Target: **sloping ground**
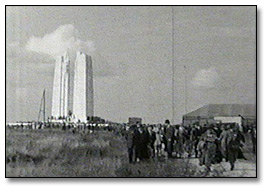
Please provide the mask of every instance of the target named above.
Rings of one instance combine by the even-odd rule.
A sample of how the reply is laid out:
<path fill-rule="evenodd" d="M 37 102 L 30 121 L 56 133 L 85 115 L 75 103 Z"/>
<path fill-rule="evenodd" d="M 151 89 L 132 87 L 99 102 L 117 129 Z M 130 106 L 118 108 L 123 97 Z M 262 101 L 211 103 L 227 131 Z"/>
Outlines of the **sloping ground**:
<path fill-rule="evenodd" d="M 99 131 L 92 134 L 83 134 L 77 133 L 73 134 L 69 132 L 55 129 L 37 130 L 20 130 L 6 129 L 6 176 L 9 177 L 194 177 L 203 176 L 198 170 L 196 166 L 192 165 L 187 161 L 182 162 L 175 159 L 165 159 L 144 161 L 134 164 L 128 164 L 128 160 L 125 139 L 121 136 L 108 131 Z"/>
<path fill-rule="evenodd" d="M 208 173 L 206 177 L 256 177 L 256 164 L 251 161 L 245 160 L 240 160 L 240 159 L 236 161 L 234 170 L 230 171 L 230 164 L 227 162 L 221 162 L 220 164 L 216 164 L 211 167 L 212 171 L 209 173 Z M 190 161 L 189 163 L 197 167 L 198 167 L 199 170 L 204 172 L 204 167 L 199 166 L 199 162 L 198 159 L 190 159 Z"/>
<path fill-rule="evenodd" d="M 116 176 L 114 171 L 118 168 L 126 161 L 126 153 L 125 144 L 121 137 L 117 136 L 110 132 L 102 131 L 90 135 L 81 134 L 79 133 L 73 134 L 67 131 L 55 130 L 30 130 L 26 131 L 18 130 L 12 130 L 6 129 L 6 176 L 9 177 L 112 177 Z"/>
<path fill-rule="evenodd" d="M 55 129 L 39 130 L 25 130 L 27 131 L 7 129 L 6 132 L 6 176 L 9 177 L 223 177 L 251 177 L 255 176 L 255 156 L 251 153 L 249 148 L 245 148 L 245 155 L 249 160 L 237 160 L 234 171 L 229 171 L 229 167 L 228 163 L 223 162 L 214 166 L 214 171 L 209 173 L 204 170 L 199 165 L 198 159 L 164 159 L 144 161 L 136 164 L 128 164 L 128 161 L 125 138 L 108 131 L 99 131 L 92 134 L 88 134 L 72 133 L 65 131 Z"/>

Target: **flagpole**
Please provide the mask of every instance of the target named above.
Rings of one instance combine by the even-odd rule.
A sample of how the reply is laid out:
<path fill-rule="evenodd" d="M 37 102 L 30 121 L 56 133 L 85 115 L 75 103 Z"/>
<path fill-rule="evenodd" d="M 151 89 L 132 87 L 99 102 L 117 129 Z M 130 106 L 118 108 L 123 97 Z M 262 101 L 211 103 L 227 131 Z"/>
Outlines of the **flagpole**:
<path fill-rule="evenodd" d="M 185 70 L 185 115 L 188 111 L 187 106 L 188 101 L 187 103 L 187 68 L 185 64 L 184 68 Z"/>
<path fill-rule="evenodd" d="M 175 55 L 174 50 L 174 8 L 172 5 L 172 124 L 174 124 L 175 120 L 175 90 L 174 86 L 175 88 L 174 81 L 175 81 L 174 76 L 174 72 L 175 68 L 174 63 L 174 53 Z"/>
<path fill-rule="evenodd" d="M 44 88 L 43 97 L 43 120 L 45 123 L 45 113 L 46 103 L 45 105 L 46 99 L 45 94 L 46 90 Z"/>

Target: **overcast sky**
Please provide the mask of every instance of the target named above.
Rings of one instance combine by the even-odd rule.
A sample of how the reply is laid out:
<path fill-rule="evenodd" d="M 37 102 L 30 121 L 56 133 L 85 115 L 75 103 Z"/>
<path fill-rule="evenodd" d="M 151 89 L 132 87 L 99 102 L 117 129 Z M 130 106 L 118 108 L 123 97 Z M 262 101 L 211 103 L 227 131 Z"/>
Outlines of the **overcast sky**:
<path fill-rule="evenodd" d="M 175 87 L 175 123 L 180 123 L 186 110 L 185 101 L 185 77 L 187 77 L 187 112 L 191 111 L 206 104 L 215 103 L 256 103 L 256 7 L 174 7 L 174 25 L 172 25 L 172 7 L 44 7 L 7 7 L 6 18 L 6 97 L 7 122 L 22 120 L 37 120 L 43 89 L 46 89 L 47 111 L 47 117 L 51 114 L 53 76 L 55 57 L 67 49 L 84 51 L 92 56 L 94 72 L 94 95 L 95 115 L 114 121 L 125 122 L 132 116 L 142 117 L 144 122 L 162 122 L 166 119 L 172 119 L 172 32 L 174 32 L 174 61 L 175 69 L 174 73 Z"/>

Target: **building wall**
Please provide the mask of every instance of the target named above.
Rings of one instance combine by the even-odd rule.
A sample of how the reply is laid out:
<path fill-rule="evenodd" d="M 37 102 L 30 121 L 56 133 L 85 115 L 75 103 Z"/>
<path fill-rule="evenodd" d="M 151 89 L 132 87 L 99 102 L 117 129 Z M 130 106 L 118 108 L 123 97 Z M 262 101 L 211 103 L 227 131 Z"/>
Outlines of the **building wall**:
<path fill-rule="evenodd" d="M 69 75 L 68 71 L 69 61 L 69 57 L 67 53 L 65 53 L 65 54 L 57 58 L 56 61 L 54 73 L 53 89 L 52 106 L 52 116 L 57 118 L 60 116 L 65 116 L 67 115 L 68 101 L 68 85 Z"/>
<path fill-rule="evenodd" d="M 69 56 L 67 53 L 57 58 L 56 63 L 54 74 L 53 92 L 52 107 L 52 116 L 56 118 L 60 116 L 68 116 L 70 110 L 73 114 L 76 122 L 79 118 L 80 121 L 86 121 L 87 116 L 94 116 L 93 93 L 93 76 L 92 61 L 91 57 L 81 52 L 77 52 L 76 55 L 75 63 L 71 64 Z"/>
<path fill-rule="evenodd" d="M 187 118 L 183 118 L 182 124 L 185 126 L 193 125 L 196 124 L 202 126 L 211 124 L 215 124 L 218 122 L 212 118 L 199 118 L 197 117 L 193 118 L 189 118 L 185 117 Z"/>
<path fill-rule="evenodd" d="M 52 113 L 51 113 L 53 117 L 57 117 L 56 118 L 60 116 L 60 83 L 61 65 L 61 57 L 58 57 L 56 60 L 55 68 L 54 73 L 53 88 L 52 105 Z"/>
<path fill-rule="evenodd" d="M 94 117 L 94 101 L 93 84 L 93 76 L 92 61 L 91 56 L 86 55 L 86 88 L 86 116 L 92 117 L 93 115 Z"/>
<path fill-rule="evenodd" d="M 90 117 L 94 115 L 93 98 L 93 81 L 92 62 L 91 57 L 81 52 L 77 52 L 76 57 L 74 72 L 74 82 L 73 103 L 73 113 L 75 116 L 75 118 L 80 120 L 81 121 L 86 121 L 88 115 Z"/>
<path fill-rule="evenodd" d="M 68 66 L 69 68 L 67 69 L 69 74 L 68 79 L 68 113 L 69 115 L 69 111 L 73 112 L 73 98 L 74 82 L 74 62 L 70 62 L 70 65 Z"/>
<path fill-rule="evenodd" d="M 237 124 L 242 125 L 242 118 L 240 117 L 235 116 L 231 117 L 214 117 L 214 119 L 221 122 L 222 123 L 239 123 Z"/>
<path fill-rule="evenodd" d="M 206 118 L 202 117 L 184 117 L 183 120 L 183 125 L 186 126 L 191 125 L 198 124 L 203 126 L 204 124 L 208 124 L 225 123 L 237 123 L 241 126 L 242 125 L 249 125 L 256 124 L 256 118 L 254 117 L 244 117 L 243 119 L 240 117 L 235 116 L 231 117 L 226 117 L 227 116 L 223 117 Z"/>
<path fill-rule="evenodd" d="M 62 61 L 61 68 L 61 82 L 60 97 L 61 95 L 60 102 L 60 116 L 67 116 L 68 114 L 68 88 L 69 90 L 68 83 L 69 74 L 68 71 L 69 61 L 69 57 L 67 53 L 66 53 L 62 56 L 61 61 Z"/>
<path fill-rule="evenodd" d="M 137 123 L 142 124 L 142 118 L 134 117 L 129 117 L 128 122 L 128 123 L 131 127 L 131 125 L 136 125 Z"/>
<path fill-rule="evenodd" d="M 76 57 L 74 73 L 75 73 L 74 78 L 74 83 L 73 102 L 73 115 L 74 113 L 76 119 L 78 119 L 82 121 L 86 119 L 86 58 L 84 54 L 80 52 L 77 52 Z"/>

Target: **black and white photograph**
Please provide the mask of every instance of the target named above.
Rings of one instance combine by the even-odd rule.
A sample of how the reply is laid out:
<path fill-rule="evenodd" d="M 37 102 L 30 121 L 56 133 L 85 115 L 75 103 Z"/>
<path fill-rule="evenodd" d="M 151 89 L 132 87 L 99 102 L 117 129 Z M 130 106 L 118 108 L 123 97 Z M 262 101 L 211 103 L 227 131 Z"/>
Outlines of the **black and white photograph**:
<path fill-rule="evenodd" d="M 178 6 L 172 5 L 152 6 L 67 6 L 5 5 L 5 12 L 5 110 L 5 178 L 176 178 L 257 178 L 257 5 L 226 6 Z"/>

